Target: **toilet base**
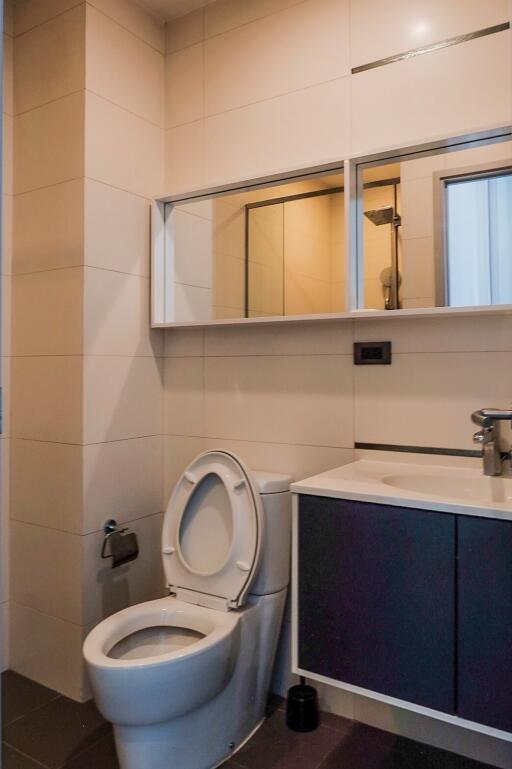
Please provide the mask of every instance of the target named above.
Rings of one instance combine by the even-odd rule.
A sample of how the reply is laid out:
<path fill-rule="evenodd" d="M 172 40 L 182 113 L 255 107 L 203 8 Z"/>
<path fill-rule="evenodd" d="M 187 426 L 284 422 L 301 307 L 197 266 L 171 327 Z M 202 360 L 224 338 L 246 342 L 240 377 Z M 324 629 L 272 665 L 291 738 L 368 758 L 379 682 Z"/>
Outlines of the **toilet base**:
<path fill-rule="evenodd" d="M 244 746 L 248 743 L 261 727 L 265 721 L 264 717 L 246 738 L 238 747 L 234 752 L 230 754 L 229 758 L 225 758 L 219 763 L 215 765 L 212 769 L 217 769 L 221 766 L 225 764 L 226 761 L 233 757 L 242 750 Z"/>
<path fill-rule="evenodd" d="M 219 766 L 239 750 L 257 730 L 263 721 L 271 676 L 287 592 L 286 588 L 278 593 L 264 596 L 251 596 L 246 606 L 240 613 L 240 638 L 239 653 L 232 677 L 223 691 L 200 708 L 166 723 L 140 726 L 125 726 L 113 724 L 116 746 L 121 769 L 212 769 Z M 179 695 L 170 691 L 170 697 Z"/>

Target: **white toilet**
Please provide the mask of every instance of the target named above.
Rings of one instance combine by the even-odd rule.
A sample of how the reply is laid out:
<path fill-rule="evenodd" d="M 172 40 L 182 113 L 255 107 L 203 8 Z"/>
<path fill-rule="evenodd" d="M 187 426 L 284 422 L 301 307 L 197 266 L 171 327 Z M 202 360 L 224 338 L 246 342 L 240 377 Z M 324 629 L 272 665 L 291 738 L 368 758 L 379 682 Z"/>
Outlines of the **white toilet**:
<path fill-rule="evenodd" d="M 290 535 L 290 478 L 284 475 L 249 471 L 237 457 L 222 450 L 204 452 L 191 463 L 178 482 L 165 513 L 162 542 L 163 564 L 171 596 L 130 607 L 104 620 L 90 632 L 84 644 L 84 655 L 96 702 L 104 717 L 112 722 L 121 769 L 213 769 L 238 750 L 262 723 L 289 581 Z"/>

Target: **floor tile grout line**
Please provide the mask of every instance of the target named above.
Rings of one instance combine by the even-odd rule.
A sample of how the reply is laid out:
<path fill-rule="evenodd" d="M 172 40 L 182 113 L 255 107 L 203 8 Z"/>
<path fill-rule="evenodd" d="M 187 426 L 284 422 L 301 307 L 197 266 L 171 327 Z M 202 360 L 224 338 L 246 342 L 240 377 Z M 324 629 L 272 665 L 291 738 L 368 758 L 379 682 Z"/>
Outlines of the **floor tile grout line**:
<path fill-rule="evenodd" d="M 64 696 L 56 692 L 55 695 L 48 700 L 32 709 L 20 716 L 7 723 L 3 724 L 3 729 L 10 727 L 12 725 L 17 723 L 21 720 L 30 716 L 36 712 L 43 708 L 50 703 L 55 701 Z"/>
<path fill-rule="evenodd" d="M 65 769 L 70 761 L 74 761 L 80 757 L 83 756 L 94 748 L 98 746 L 102 741 L 107 739 L 111 735 L 107 732 L 102 735 L 78 752 L 74 753 L 65 760 L 63 764 L 59 765 L 58 769 Z M 101 729 L 106 726 L 110 726 L 109 721 L 98 728 Z"/>
<path fill-rule="evenodd" d="M 25 753 L 18 748 L 14 746 L 4 739 L 2 742 L 4 744 L 16 753 L 20 755 L 34 763 L 38 766 L 43 767 L 43 769 L 50 769 L 46 764 L 42 764 L 39 760 L 30 755 Z"/>

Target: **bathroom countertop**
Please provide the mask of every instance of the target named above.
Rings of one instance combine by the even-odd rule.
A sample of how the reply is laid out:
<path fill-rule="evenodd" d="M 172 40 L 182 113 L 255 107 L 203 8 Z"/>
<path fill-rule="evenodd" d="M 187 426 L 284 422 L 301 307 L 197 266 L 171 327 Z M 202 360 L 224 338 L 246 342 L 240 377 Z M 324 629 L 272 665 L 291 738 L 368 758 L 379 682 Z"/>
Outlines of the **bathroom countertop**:
<path fill-rule="evenodd" d="M 388 462 L 360 460 L 293 483 L 290 490 L 294 493 L 353 500 L 472 516 L 486 517 L 512 521 L 512 477 L 494 477 L 484 476 L 481 470 L 457 466 L 403 462 Z"/>

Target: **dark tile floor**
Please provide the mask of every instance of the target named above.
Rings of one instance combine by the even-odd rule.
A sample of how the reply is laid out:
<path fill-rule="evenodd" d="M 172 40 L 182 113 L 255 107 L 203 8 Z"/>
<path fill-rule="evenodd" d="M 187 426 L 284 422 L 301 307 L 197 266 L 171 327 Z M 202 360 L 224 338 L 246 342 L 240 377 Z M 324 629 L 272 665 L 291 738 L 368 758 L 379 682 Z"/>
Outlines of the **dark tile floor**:
<path fill-rule="evenodd" d="M 330 715 L 324 715 L 320 726 L 315 732 L 299 734 L 286 729 L 282 700 L 274 699 L 269 704 L 268 719 L 252 740 L 225 765 L 225 769 L 487 769 L 483 764 L 363 725 Z M 2 769 L 118 769 L 111 727 L 102 718 L 92 702 L 81 705 L 11 671 L 2 674 L 2 714 L 3 720 Z"/>

